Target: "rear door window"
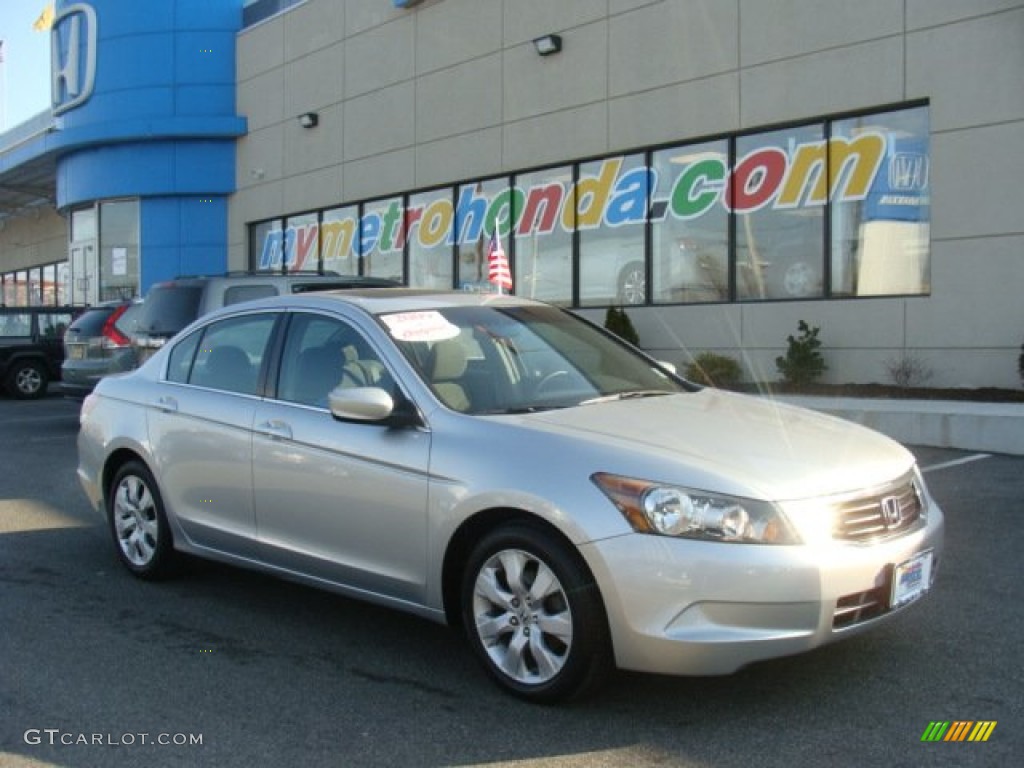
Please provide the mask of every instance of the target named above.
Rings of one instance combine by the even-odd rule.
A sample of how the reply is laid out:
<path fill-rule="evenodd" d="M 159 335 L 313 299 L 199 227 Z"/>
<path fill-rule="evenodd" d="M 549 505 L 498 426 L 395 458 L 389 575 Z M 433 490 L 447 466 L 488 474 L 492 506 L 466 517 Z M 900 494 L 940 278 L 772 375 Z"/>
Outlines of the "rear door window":
<path fill-rule="evenodd" d="M 182 285 L 172 284 L 164 286 L 154 286 L 146 297 L 138 330 L 143 333 L 172 336 L 197 318 L 203 289 L 201 285 Z"/>
<path fill-rule="evenodd" d="M 225 290 L 223 302 L 226 306 L 246 301 L 275 296 L 279 293 L 275 285 L 269 284 L 256 284 L 254 285 L 243 285 L 231 286 Z"/>

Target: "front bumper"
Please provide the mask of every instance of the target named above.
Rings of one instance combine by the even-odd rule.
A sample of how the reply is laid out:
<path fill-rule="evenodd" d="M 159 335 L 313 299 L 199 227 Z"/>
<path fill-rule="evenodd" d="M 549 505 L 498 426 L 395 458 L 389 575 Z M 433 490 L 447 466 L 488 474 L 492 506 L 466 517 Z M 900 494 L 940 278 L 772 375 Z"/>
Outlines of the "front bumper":
<path fill-rule="evenodd" d="M 933 583 L 943 548 L 944 522 L 941 510 L 932 502 L 925 522 L 904 535 L 868 545 L 831 541 L 811 546 L 777 546 L 716 543 L 637 534 L 591 543 L 581 548 L 602 590 L 619 668 L 663 674 L 692 675 L 729 674 L 753 662 L 799 653 L 856 634 L 895 616 L 907 606 L 891 609 L 888 600 L 893 567 L 929 550 L 933 556 L 930 579 Z"/>

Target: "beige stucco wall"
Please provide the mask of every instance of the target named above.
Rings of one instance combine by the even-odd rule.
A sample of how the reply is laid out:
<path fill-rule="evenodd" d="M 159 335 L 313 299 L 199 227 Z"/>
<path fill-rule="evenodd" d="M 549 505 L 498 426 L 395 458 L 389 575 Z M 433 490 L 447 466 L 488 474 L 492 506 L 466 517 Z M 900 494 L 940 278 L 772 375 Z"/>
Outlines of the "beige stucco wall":
<path fill-rule="evenodd" d="M 250 133 L 238 143 L 237 192 L 230 204 L 230 265 L 246 266 L 246 222 L 384 195 L 616 151 L 928 98 L 932 124 L 932 295 L 924 298 L 647 308 L 632 311 L 644 346 L 677 363 L 706 348 L 742 357 L 751 378 L 776 378 L 774 361 L 800 319 L 821 327 L 831 381 L 885 381 L 885 364 L 906 352 L 932 368 L 934 386 L 1020 386 L 1015 362 L 1024 338 L 1024 221 L 1020 189 L 1024 162 L 1024 3 L 1007 0 L 456 0 L 429 0 L 406 11 L 381 0 L 312 0 L 242 33 L 238 41 L 238 111 L 249 119 Z M 551 31 L 563 35 L 564 51 L 542 59 L 530 40 Z M 306 110 L 319 112 L 320 126 L 304 130 L 295 119 Z"/>
<path fill-rule="evenodd" d="M 0 221 L 0 260 L 4 271 L 10 271 L 63 261 L 68 258 L 67 245 L 67 224 L 65 219 L 56 213 L 54 209 L 40 207 Z"/>

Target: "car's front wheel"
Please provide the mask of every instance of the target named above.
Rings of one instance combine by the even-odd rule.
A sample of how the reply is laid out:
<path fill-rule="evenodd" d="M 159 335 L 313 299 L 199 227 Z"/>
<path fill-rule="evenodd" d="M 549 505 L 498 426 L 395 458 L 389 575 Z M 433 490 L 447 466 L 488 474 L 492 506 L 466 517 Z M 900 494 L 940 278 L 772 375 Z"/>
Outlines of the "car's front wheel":
<path fill-rule="evenodd" d="M 13 396 L 19 399 L 35 399 L 43 397 L 46 393 L 49 377 L 45 368 L 40 362 L 31 360 L 16 363 L 9 374 L 7 382 L 7 388 Z"/>
<path fill-rule="evenodd" d="M 173 545 L 160 494 L 151 473 L 140 461 L 130 461 L 123 465 L 115 475 L 107 495 L 107 506 L 110 529 L 121 561 L 133 573 L 141 578 L 157 579 L 170 574 L 174 558 Z"/>
<path fill-rule="evenodd" d="M 461 616 L 471 644 L 487 670 L 500 685 L 521 698 L 541 703 L 550 703 L 571 698 L 599 685 L 612 665 L 606 616 L 597 586 L 579 556 L 549 532 L 527 524 L 514 524 L 495 530 L 481 539 L 470 556 L 463 580 Z"/>

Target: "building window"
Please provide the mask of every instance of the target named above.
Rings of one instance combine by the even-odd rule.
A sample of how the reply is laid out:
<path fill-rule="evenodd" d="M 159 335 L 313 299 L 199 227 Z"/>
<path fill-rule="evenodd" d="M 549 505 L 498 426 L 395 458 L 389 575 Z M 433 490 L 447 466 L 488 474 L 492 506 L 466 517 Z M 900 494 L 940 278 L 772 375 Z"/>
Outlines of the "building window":
<path fill-rule="evenodd" d="M 488 281 L 488 239 L 496 227 L 503 248 L 507 254 L 510 246 L 508 237 L 511 217 L 511 190 L 507 177 L 461 185 L 458 189 L 455 216 L 455 240 L 457 244 L 457 287 L 463 290 L 489 291 L 494 289 Z M 515 278 L 513 278 L 513 292 L 515 292 Z"/>
<path fill-rule="evenodd" d="M 285 229 L 286 236 L 285 245 L 285 265 L 288 271 L 320 271 L 318 214 L 314 213 L 308 213 L 303 215 L 291 216 L 286 220 Z"/>
<path fill-rule="evenodd" d="M 269 270 L 281 270 L 284 263 L 284 235 L 281 219 L 273 219 L 254 224 L 250 229 L 250 263 L 252 269 L 264 271 Z"/>
<path fill-rule="evenodd" d="M 577 304 L 581 306 L 599 306 L 646 303 L 647 292 L 645 245 L 645 224 L 647 220 L 652 175 L 643 155 L 638 154 L 582 164 L 571 196 L 576 212 L 576 227 L 579 234 L 579 274 Z"/>
<path fill-rule="evenodd" d="M 409 286 L 439 289 L 450 289 L 453 285 L 454 208 L 451 188 L 443 188 L 410 196 L 405 216 L 405 234 L 408 244 L 408 281 Z"/>
<path fill-rule="evenodd" d="M 348 206 L 340 208 L 332 209 L 324 212 L 320 230 L 320 238 L 323 270 L 346 274 L 358 274 L 358 241 L 359 223 L 357 206 Z"/>
<path fill-rule="evenodd" d="M 491 291 L 486 268 L 490 236 L 496 231 L 513 269 L 513 293 L 565 306 L 590 307 L 618 305 L 793 300 L 927 294 L 930 290 L 928 107 L 914 107 L 850 116 L 546 168 L 327 210 L 295 217 L 258 222 L 250 227 L 252 263 L 266 270 L 311 264 L 318 246 L 325 269 L 397 279 L 415 286 Z"/>
<path fill-rule="evenodd" d="M 99 220 L 100 228 L 100 301 L 131 298 L 139 294 L 139 205 L 137 200 L 101 202 Z"/>
<path fill-rule="evenodd" d="M 865 192 L 847 201 L 833 204 L 831 222 L 831 287 L 833 296 L 861 296 L 923 294 L 930 292 L 930 262 L 929 233 L 930 215 L 929 188 L 930 162 L 928 109 L 914 109 L 835 121 L 832 125 L 832 135 L 850 143 L 871 141 L 883 151 L 879 168 Z"/>
<path fill-rule="evenodd" d="M 516 176 L 516 187 L 519 191 L 516 214 L 515 243 L 515 267 L 513 279 L 513 294 L 570 307 L 573 299 L 573 232 L 575 228 L 574 207 L 565 205 L 565 190 L 572 187 L 573 166 L 564 166 Z"/>
<path fill-rule="evenodd" d="M 363 267 L 360 273 L 370 276 L 399 280 L 403 280 L 403 246 L 405 235 L 403 202 L 401 197 L 394 197 L 370 202 L 365 204 L 360 221 L 360 253 Z"/>
<path fill-rule="evenodd" d="M 729 217 L 727 207 L 721 204 L 729 161 L 728 143 L 724 140 L 667 149 L 653 153 L 652 166 L 657 184 L 651 209 L 652 300 L 656 303 L 691 303 L 728 301 L 731 295 L 729 260 Z"/>

